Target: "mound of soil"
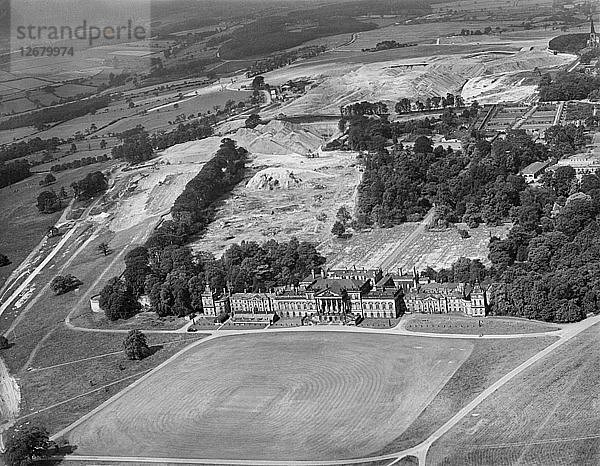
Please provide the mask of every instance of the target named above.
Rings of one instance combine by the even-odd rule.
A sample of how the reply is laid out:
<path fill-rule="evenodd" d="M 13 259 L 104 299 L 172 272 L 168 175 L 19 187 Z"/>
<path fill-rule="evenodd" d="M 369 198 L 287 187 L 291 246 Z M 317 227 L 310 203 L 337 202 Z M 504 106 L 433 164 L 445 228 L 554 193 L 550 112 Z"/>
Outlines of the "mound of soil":
<path fill-rule="evenodd" d="M 247 183 L 246 187 L 251 190 L 266 190 L 291 189 L 302 186 L 303 182 L 294 172 L 283 168 L 269 168 L 259 172 Z"/>

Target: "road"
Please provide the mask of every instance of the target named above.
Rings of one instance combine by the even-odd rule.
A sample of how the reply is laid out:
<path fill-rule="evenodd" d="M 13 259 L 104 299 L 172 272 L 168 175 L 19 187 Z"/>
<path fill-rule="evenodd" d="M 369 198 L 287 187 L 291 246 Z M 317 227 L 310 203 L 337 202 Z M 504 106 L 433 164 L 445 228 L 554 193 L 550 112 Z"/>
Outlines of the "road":
<path fill-rule="evenodd" d="M 86 456 L 68 455 L 63 461 L 82 462 L 98 461 L 105 462 L 162 464 L 168 463 L 179 464 L 193 464 L 263 466 L 334 466 L 391 460 L 390 465 L 407 456 L 417 456 L 420 465 L 426 465 L 426 457 L 431 445 L 458 424 L 474 409 L 503 386 L 564 344 L 585 330 L 600 322 L 600 316 L 594 316 L 578 323 L 565 325 L 561 330 L 536 335 L 555 335 L 559 339 L 506 374 L 482 392 L 425 440 L 414 447 L 388 454 L 354 459 L 321 461 L 251 460 L 234 460 L 207 458 L 190 459 L 186 458 L 117 457 L 105 456 Z M 260 332 L 336 331 L 404 335 L 408 334 L 432 338 L 490 338 L 518 338 L 531 337 L 532 334 L 519 334 L 510 336 L 490 335 L 483 337 L 473 336 L 451 335 L 421 334 L 407 331 L 401 326 L 385 330 L 350 327 L 323 326 L 323 327 L 289 328 L 262 330 L 240 330 L 214 331 L 207 337 L 191 344 L 80 419 L 71 425 L 54 435 L 52 439 L 57 440 L 138 385 L 192 348 L 224 336 L 252 334 Z"/>

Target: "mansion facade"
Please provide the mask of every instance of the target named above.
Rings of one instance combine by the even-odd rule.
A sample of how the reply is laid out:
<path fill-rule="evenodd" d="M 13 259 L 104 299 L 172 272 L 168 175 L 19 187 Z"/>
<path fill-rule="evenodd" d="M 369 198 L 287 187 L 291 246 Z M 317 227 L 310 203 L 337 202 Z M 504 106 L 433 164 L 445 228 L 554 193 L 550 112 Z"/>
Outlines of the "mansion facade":
<path fill-rule="evenodd" d="M 382 269 L 352 269 L 323 270 L 320 274 L 313 273 L 304 279 L 295 287 L 281 287 L 270 292 L 240 293 L 216 295 L 208 286 L 202 296 L 204 315 L 216 316 L 222 313 L 230 313 L 234 320 L 252 322 L 272 322 L 274 317 L 298 317 L 308 319 L 314 322 L 350 322 L 362 318 L 399 318 L 405 313 L 460 313 L 476 317 L 486 316 L 488 306 L 487 292 L 479 283 L 473 286 L 462 283 L 433 283 L 428 279 L 424 284 L 414 268 L 412 274 L 404 274 L 401 269 L 396 273 L 383 274 Z"/>
<path fill-rule="evenodd" d="M 407 293 L 404 297 L 408 312 L 415 313 L 444 314 L 442 313 L 460 313 L 475 317 L 485 317 L 488 306 L 488 300 L 487 293 L 479 283 L 473 286 L 462 283 L 427 283 L 425 284 L 420 284 L 415 288 Z"/>

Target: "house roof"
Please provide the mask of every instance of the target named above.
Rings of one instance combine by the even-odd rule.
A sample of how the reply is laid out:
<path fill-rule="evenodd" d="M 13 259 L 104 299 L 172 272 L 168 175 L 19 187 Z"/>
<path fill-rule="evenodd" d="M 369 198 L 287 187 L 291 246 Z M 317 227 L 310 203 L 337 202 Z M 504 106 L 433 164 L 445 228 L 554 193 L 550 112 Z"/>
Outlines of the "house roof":
<path fill-rule="evenodd" d="M 342 290 L 351 291 L 358 291 L 362 290 L 367 282 L 365 280 L 345 279 L 317 278 L 309 287 L 313 290 L 322 290 L 329 289 L 335 293 L 340 294 Z"/>
<path fill-rule="evenodd" d="M 264 293 L 235 293 L 231 295 L 231 299 L 241 299 L 258 301 L 261 300 L 268 300 L 272 295 Z"/>
<path fill-rule="evenodd" d="M 529 165 L 522 170 L 521 173 L 523 175 L 535 175 L 546 168 L 550 165 L 550 161 L 537 161 L 539 162 L 534 162 Z"/>
<path fill-rule="evenodd" d="M 382 298 L 393 298 L 402 293 L 402 289 L 389 288 L 378 290 L 372 290 L 367 293 L 362 299 L 364 300 Z"/>

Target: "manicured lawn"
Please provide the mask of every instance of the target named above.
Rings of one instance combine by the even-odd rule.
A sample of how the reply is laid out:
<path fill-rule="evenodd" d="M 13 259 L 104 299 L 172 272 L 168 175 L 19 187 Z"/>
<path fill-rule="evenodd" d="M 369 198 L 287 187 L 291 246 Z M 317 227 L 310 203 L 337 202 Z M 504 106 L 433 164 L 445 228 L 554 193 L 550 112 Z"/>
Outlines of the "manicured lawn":
<path fill-rule="evenodd" d="M 418 332 L 452 334 L 485 335 L 512 334 L 537 333 L 559 330 L 559 326 L 555 324 L 516 318 L 495 317 L 477 318 L 454 314 L 413 314 L 404 316 L 406 330 Z"/>
<path fill-rule="evenodd" d="M 499 340 L 475 340 L 474 347 L 469 357 L 460 367 L 432 401 L 408 429 L 378 453 L 383 454 L 402 450 L 413 446 L 421 442 L 434 432 L 487 387 L 514 368 L 555 341 L 554 337 L 536 337 L 530 338 Z M 465 464 L 460 462 L 450 464 Z"/>
<path fill-rule="evenodd" d="M 70 443 L 77 446 L 76 455 L 111 455 L 191 458 L 268 459 L 309 460 L 360 457 L 380 449 L 411 423 L 469 355 L 473 345 L 467 341 L 343 333 L 292 332 L 283 334 L 265 333 L 221 338 L 196 346 L 154 373 L 66 434 Z"/>
<path fill-rule="evenodd" d="M 147 335 L 148 342 L 155 353 L 141 361 L 129 361 L 121 350 L 124 335 L 77 332 L 63 328 L 52 335 L 39 350 L 32 364 L 33 370 L 24 372 L 18 380 L 21 391 L 22 401 L 20 414 L 26 420 L 36 419 L 52 433 L 65 427 L 93 409 L 114 394 L 189 344 L 203 337 L 199 334 L 189 335 Z M 48 410 L 47 408 L 67 400 L 72 400 Z M 105 388 L 105 386 L 117 382 L 123 379 L 127 380 Z M 45 410 L 37 414 L 29 415 L 39 410 Z"/>

